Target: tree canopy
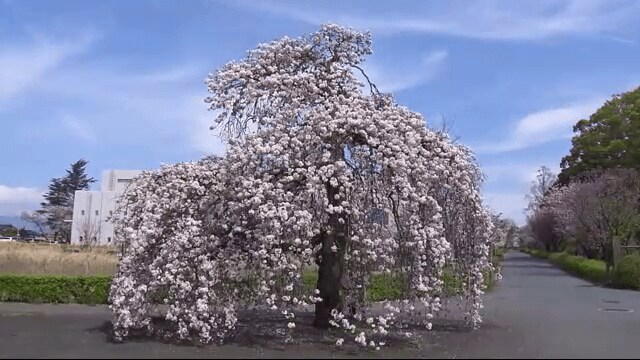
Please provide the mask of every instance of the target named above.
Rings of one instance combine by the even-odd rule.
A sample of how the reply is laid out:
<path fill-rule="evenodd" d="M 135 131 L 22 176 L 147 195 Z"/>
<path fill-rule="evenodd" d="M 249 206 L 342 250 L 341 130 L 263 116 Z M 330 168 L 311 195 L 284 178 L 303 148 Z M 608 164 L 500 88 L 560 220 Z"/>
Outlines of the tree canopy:
<path fill-rule="evenodd" d="M 75 191 L 82 190 L 88 190 L 91 184 L 97 181 L 93 178 L 88 176 L 86 172 L 86 166 L 88 163 L 84 158 L 72 163 L 67 171 L 65 176 L 51 179 L 48 190 L 44 195 L 44 202 L 41 203 L 41 209 L 37 211 L 46 218 L 46 226 L 53 231 L 56 239 L 61 238 L 65 241 L 69 239 L 71 232 L 71 225 L 63 220 L 71 219 L 72 215 Z M 41 221 L 41 217 L 34 214 L 26 214 L 22 216 L 37 225 L 42 232 L 44 224 Z"/>
<path fill-rule="evenodd" d="M 590 170 L 614 168 L 619 167 L 640 169 L 640 86 L 634 90 L 621 94 L 615 95 L 587 119 L 580 120 L 573 128 L 575 135 L 572 140 L 572 147 L 569 154 L 562 159 L 561 164 L 562 171 L 559 175 L 559 180 L 564 186 L 574 178 L 582 176 Z"/>

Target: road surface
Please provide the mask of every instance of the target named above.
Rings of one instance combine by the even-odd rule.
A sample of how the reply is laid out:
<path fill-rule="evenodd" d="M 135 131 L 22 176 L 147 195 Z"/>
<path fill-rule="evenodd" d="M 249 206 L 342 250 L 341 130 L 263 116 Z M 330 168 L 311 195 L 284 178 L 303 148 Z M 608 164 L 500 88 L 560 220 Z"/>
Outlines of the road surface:
<path fill-rule="evenodd" d="M 336 350 L 330 346 L 314 343 L 303 343 L 281 347 L 270 346 L 259 339 L 219 346 L 214 345 L 203 347 L 173 345 L 155 340 L 140 339 L 116 345 L 108 340 L 110 312 L 104 306 L 0 304 L 0 358 L 41 358 L 45 357 L 68 358 L 151 358 L 196 358 L 213 357 L 236 358 L 258 357 L 277 358 L 320 357 L 367 357 L 384 358 L 407 357 L 440 358 L 640 358 L 640 292 L 600 288 L 570 276 L 546 262 L 518 252 L 510 252 L 505 257 L 502 281 L 495 290 L 485 296 L 484 325 L 478 331 L 442 330 L 432 331 L 420 348 L 405 346 L 389 347 L 377 352 L 365 351 Z"/>

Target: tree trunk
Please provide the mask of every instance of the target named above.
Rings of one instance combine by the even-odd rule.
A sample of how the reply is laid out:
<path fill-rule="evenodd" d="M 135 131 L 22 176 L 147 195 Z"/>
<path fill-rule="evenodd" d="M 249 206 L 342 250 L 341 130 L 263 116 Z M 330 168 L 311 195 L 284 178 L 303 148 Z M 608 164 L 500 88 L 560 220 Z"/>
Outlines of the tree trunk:
<path fill-rule="evenodd" d="M 347 229 L 346 220 L 340 223 L 339 218 L 344 214 L 330 214 L 328 223 L 330 232 L 325 233 L 322 238 L 321 257 L 319 263 L 319 270 L 317 288 L 320 292 L 319 296 L 324 300 L 315 304 L 315 313 L 314 326 L 320 328 L 329 328 L 329 321 L 332 319 L 331 312 L 334 308 L 342 312 L 343 301 L 342 296 L 342 278 L 344 270 L 344 258 L 347 242 Z M 336 206 L 342 201 L 333 197 L 339 193 L 339 187 L 335 187 L 328 183 L 326 185 L 328 198 L 330 204 Z M 331 249 L 334 245 L 338 248 L 335 252 Z"/>
<path fill-rule="evenodd" d="M 605 243 L 603 250 L 604 259 L 606 264 L 605 273 L 606 282 L 610 284 L 611 280 L 612 276 L 611 276 L 614 263 L 613 258 L 613 241 L 612 241 Z"/>

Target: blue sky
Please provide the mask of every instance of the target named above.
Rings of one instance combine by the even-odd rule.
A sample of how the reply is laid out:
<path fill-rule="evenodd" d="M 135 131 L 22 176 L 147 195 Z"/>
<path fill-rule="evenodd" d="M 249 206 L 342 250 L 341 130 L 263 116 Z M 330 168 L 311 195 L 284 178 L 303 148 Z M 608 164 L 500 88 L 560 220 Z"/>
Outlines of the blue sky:
<path fill-rule="evenodd" d="M 162 164 L 196 159 L 208 153 L 223 151 L 223 147 L 208 127 L 213 119 L 203 100 L 207 94 L 204 82 L 207 74 L 230 60 L 240 59 L 260 42 L 312 32 L 327 21 L 372 31 L 374 52 L 365 65 L 368 72 L 381 89 L 394 92 L 399 102 L 425 115 L 428 123 L 437 126 L 443 117 L 452 123 L 452 133 L 474 149 L 487 177 L 483 196 L 493 208 L 523 223 L 524 197 L 539 166 L 546 165 L 557 171 L 561 157 L 569 151 L 572 124 L 596 110 L 609 96 L 640 86 L 640 2 L 619 0 L 533 1 L 244 1 L 205 0 L 181 1 L 54 1 L 0 0 L 0 123 L 3 135 L 0 153 L 0 217 L 36 208 L 50 178 L 63 175 L 68 165 L 81 157 L 89 160 L 89 174 L 99 179 L 104 169 L 153 169 Z"/>

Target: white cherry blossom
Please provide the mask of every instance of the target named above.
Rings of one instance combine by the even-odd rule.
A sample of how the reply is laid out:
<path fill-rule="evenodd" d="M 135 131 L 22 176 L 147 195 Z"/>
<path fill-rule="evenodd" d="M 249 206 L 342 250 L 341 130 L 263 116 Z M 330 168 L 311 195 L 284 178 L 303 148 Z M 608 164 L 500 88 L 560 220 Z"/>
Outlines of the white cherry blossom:
<path fill-rule="evenodd" d="M 366 347 L 368 333 L 384 334 L 402 322 L 396 315 L 404 312 L 427 326 L 442 306 L 443 270 L 455 262 L 458 274 L 468 279 L 463 294 L 469 302 L 468 316 L 474 324 L 479 324 L 484 271 L 491 266 L 488 259 L 492 230 L 491 219 L 480 198 L 481 174 L 470 150 L 426 126 L 424 117 L 396 103 L 391 95 L 380 93 L 373 83 L 361 84 L 356 80 L 366 56 L 371 54 L 371 35 L 333 25 L 325 25 L 317 32 L 302 38 L 285 38 L 257 46 L 244 60 L 228 63 L 207 78 L 209 109 L 219 111 L 214 125 L 228 142 L 227 155 L 161 167 L 138 177 L 120 199 L 114 218 L 117 238 L 126 249 L 110 292 L 115 338 L 124 339 L 131 329 L 151 328 L 151 313 L 155 301 L 168 303 L 167 319 L 175 325 L 175 333 L 182 338 L 195 337 L 205 342 L 223 338 L 237 324 L 237 310 L 258 306 L 280 312 L 291 330 L 295 327 L 296 314 L 307 301 L 316 305 L 315 326 L 335 326 L 356 335 L 355 341 Z M 370 317 L 367 293 L 372 274 L 387 273 L 404 278 L 403 303 L 400 307 L 387 303 L 385 316 Z M 320 270 L 316 290 L 305 291 L 302 274 L 314 265 Z M 369 323 L 356 331 L 360 318 Z M 383 214 L 382 219 L 374 219 L 373 214 Z"/>

